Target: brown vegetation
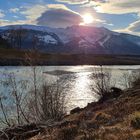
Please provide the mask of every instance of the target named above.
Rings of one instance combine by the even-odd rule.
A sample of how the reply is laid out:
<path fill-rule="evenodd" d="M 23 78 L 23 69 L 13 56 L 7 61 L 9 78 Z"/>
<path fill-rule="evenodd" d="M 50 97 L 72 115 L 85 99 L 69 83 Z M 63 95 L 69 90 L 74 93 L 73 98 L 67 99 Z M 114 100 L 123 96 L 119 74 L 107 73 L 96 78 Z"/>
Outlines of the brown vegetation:
<path fill-rule="evenodd" d="M 138 84 L 134 87 L 127 90 L 123 91 L 121 95 L 114 100 L 113 98 L 102 103 L 98 102 L 96 103 L 92 103 L 88 104 L 88 106 L 82 109 L 77 112 L 76 111 L 70 115 L 65 117 L 60 123 L 51 127 L 47 128 L 45 133 L 40 134 L 30 139 L 31 140 L 85 140 L 128 140 L 130 139 L 135 140 L 139 140 L 140 138 L 140 82 L 138 87 Z"/>

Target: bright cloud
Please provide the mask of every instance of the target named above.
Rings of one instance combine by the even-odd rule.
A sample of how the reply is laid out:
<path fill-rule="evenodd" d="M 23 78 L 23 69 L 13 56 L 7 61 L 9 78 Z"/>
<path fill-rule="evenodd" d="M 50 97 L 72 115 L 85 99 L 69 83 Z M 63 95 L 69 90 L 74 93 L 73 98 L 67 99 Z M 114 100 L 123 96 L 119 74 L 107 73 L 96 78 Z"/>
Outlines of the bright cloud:
<path fill-rule="evenodd" d="M 77 13 L 71 10 L 65 6 L 63 5 L 48 5 L 48 6 L 47 10 L 43 13 L 42 14 L 37 20 L 37 24 L 42 25 L 44 25 L 54 27 L 65 27 L 73 25 L 77 25 L 77 24 L 79 25 L 83 20 L 81 16 Z"/>
<path fill-rule="evenodd" d="M 21 8 L 23 9 L 20 13 L 26 16 L 27 19 L 33 21 L 37 19 L 37 18 L 41 16 L 41 15 L 47 8 L 47 6 L 45 5 L 35 5 L 31 7 L 29 6 L 30 7 L 25 7 Z"/>
<path fill-rule="evenodd" d="M 131 24 L 130 25 L 128 28 L 128 30 L 135 32 L 140 32 L 140 20 L 137 21 Z"/>
<path fill-rule="evenodd" d="M 13 13 L 19 13 L 18 18 L 20 14 L 26 17 L 25 18 L 24 20 L 16 20 L 12 21 L 10 20 L 6 20 L 2 19 L 0 22 L 0 26 L 12 24 L 35 24 L 51 26 L 56 27 L 63 27 L 80 24 L 82 21 L 83 20 L 79 13 L 73 11 L 64 5 L 62 4 L 35 4 L 37 5 L 29 6 L 25 6 L 18 8 L 9 9 L 10 12 Z M 0 10 L 0 17 L 3 17 L 4 15 Z M 17 18 L 17 15 L 13 15 L 14 18 Z"/>
<path fill-rule="evenodd" d="M 25 20 L 18 20 L 14 21 L 6 20 L 1 20 L 0 22 L 0 26 L 13 25 L 14 25 L 17 24 L 15 25 L 25 24 L 26 22 Z M 28 20 L 27 22 L 28 23 Z"/>
<path fill-rule="evenodd" d="M 140 11 L 140 0 L 107 0 L 103 2 L 92 0 L 95 2 L 92 2 L 90 6 L 94 4 L 94 6 L 97 11 L 98 12 L 102 13 L 117 14 L 121 14 L 132 13 L 136 12 L 134 13 L 139 13 Z"/>
<path fill-rule="evenodd" d="M 28 22 L 34 24 L 44 25 L 58 27 L 63 26 L 69 26 L 75 24 L 79 24 L 80 21 L 81 23 L 81 18 L 79 14 L 71 10 L 64 5 L 62 4 L 54 4 L 38 5 L 38 4 L 31 7 L 23 7 L 21 12 L 20 13 L 25 16 L 27 20 L 26 22 Z"/>
<path fill-rule="evenodd" d="M 97 2 L 102 2 L 100 3 L 105 2 L 109 0 L 56 0 L 56 1 L 70 4 L 89 4 L 94 1 Z"/>
<path fill-rule="evenodd" d="M 56 0 L 60 2 L 64 2 L 70 4 L 85 4 L 85 6 L 94 7 L 97 12 L 104 13 L 115 14 L 119 14 L 134 13 L 134 12 L 136 13 L 140 13 L 140 0 Z"/>
<path fill-rule="evenodd" d="M 78 24 L 79 24 L 84 21 L 83 20 L 82 16 L 87 13 L 89 13 L 93 16 L 94 22 L 87 25 L 91 26 L 104 26 L 112 30 L 123 29 L 122 31 L 131 33 L 139 33 L 140 31 L 140 0 L 51 0 L 47 1 L 43 0 L 30 0 L 30 2 L 21 1 L 11 2 L 6 2 L 9 0 L 5 0 L 3 4 L 0 0 L 0 5 L 4 5 L 5 6 L 1 6 L 0 13 L 0 25 L 19 24 L 36 24 L 57 27 L 64 27 L 73 25 Z"/>
<path fill-rule="evenodd" d="M 140 36 L 140 20 L 137 21 L 132 23 L 127 27 L 123 29 L 122 29 L 114 30 L 118 32 L 123 32 L 131 34 L 138 35 Z"/>
<path fill-rule="evenodd" d="M 57 0 L 58 2 L 62 2 L 70 4 L 84 4 L 89 2 L 91 0 Z"/>

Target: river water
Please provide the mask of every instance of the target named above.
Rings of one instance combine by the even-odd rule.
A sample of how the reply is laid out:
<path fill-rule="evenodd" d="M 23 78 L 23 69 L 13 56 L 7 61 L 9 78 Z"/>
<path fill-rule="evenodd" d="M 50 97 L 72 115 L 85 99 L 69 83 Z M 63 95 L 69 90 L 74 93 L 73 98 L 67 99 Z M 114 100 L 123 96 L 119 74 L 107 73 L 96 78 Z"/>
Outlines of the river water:
<path fill-rule="evenodd" d="M 66 94 L 67 99 L 67 107 L 68 111 L 76 107 L 83 107 L 87 105 L 87 103 L 89 103 L 98 100 L 98 97 L 96 93 L 92 90 L 94 87 L 94 82 L 93 74 L 101 69 L 99 66 L 86 65 L 82 66 L 39 66 L 35 68 L 37 75 L 37 83 L 39 84 L 43 82 L 52 83 L 57 79 L 61 77 L 62 78 L 67 80 L 65 82 L 70 84 Z M 5 76 L 10 73 L 10 74 L 14 74 L 15 79 L 17 82 L 17 84 L 21 82 L 22 81 L 26 81 L 27 86 L 25 90 L 24 89 L 25 94 L 27 91 L 32 89 L 33 79 L 33 69 L 32 67 L 18 66 L 19 67 L 11 66 L 7 66 L 3 67 L 0 67 L 0 77 L 1 81 L 5 81 L 9 77 Z M 121 88 L 125 88 L 124 79 L 123 77 L 124 73 L 130 74 L 136 70 L 140 70 L 140 65 L 138 66 L 103 66 L 103 69 L 112 75 L 111 82 L 112 86 L 115 86 Z M 0 87 L 0 91 L 1 95 L 10 92 L 10 89 L 5 86 L 1 84 Z M 19 89 L 20 91 L 20 86 Z"/>

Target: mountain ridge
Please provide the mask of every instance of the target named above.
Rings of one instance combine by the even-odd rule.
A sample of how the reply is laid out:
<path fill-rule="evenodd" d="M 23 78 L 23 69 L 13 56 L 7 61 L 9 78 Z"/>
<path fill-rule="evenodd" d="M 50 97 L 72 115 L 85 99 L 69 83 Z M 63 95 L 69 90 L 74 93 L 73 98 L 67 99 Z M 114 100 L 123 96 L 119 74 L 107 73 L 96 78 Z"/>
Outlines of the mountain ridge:
<path fill-rule="evenodd" d="M 75 25 L 70 27 L 64 28 L 52 28 L 44 26 L 28 25 L 12 25 L 8 26 L 0 27 L 0 37 L 7 40 L 12 47 L 11 41 L 11 37 L 14 38 L 14 33 L 11 33 L 11 30 L 16 30 L 14 31 L 22 30 L 26 31 L 25 35 L 26 36 L 21 38 L 22 42 L 22 46 L 21 49 L 33 49 L 32 40 L 34 36 L 38 40 L 38 44 L 37 46 L 38 50 L 42 52 L 53 53 L 69 53 L 73 54 L 74 53 L 78 54 L 82 53 L 89 54 L 113 54 L 120 55 L 118 54 L 125 55 L 139 55 L 140 53 L 140 37 L 128 34 L 111 31 L 103 27 L 97 27 L 81 26 Z M 16 38 L 13 40 L 16 41 Z"/>

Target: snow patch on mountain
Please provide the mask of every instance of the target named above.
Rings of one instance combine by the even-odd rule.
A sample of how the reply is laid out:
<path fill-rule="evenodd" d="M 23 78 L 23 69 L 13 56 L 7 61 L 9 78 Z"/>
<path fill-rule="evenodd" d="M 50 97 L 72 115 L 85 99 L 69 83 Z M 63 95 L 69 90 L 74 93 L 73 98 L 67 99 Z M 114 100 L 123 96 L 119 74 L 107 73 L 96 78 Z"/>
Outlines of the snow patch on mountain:
<path fill-rule="evenodd" d="M 140 54 L 140 37 L 128 34 L 114 32 L 107 29 L 103 27 L 98 27 L 78 26 L 73 26 L 65 28 L 52 28 L 44 26 L 26 25 L 17 25 L 13 26 L 10 26 L 0 27 L 0 36 L 5 39 L 10 40 L 11 39 L 8 33 L 11 29 L 23 29 L 27 30 L 26 34 L 26 38 L 23 39 L 22 47 L 24 48 L 28 48 L 32 47 L 32 36 L 36 36 L 39 40 L 39 44 L 40 50 L 45 48 L 45 51 L 52 52 L 58 52 L 81 53 L 84 49 L 85 46 L 87 53 L 102 53 L 109 54 L 113 52 L 115 54 Z"/>
<path fill-rule="evenodd" d="M 109 35 L 107 35 L 104 39 L 103 41 L 99 41 L 100 46 L 104 47 L 104 44 L 112 37 Z"/>
<path fill-rule="evenodd" d="M 46 35 L 45 37 L 44 35 L 44 41 L 48 44 L 57 44 L 57 40 L 56 40 L 51 36 L 50 35 Z"/>
<path fill-rule="evenodd" d="M 83 39 L 81 40 L 80 40 L 78 44 L 79 44 L 79 47 L 86 47 L 84 48 L 88 47 L 89 47 L 89 46 L 85 40 Z"/>

